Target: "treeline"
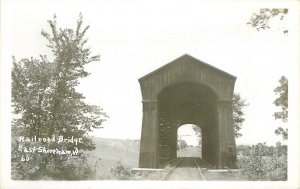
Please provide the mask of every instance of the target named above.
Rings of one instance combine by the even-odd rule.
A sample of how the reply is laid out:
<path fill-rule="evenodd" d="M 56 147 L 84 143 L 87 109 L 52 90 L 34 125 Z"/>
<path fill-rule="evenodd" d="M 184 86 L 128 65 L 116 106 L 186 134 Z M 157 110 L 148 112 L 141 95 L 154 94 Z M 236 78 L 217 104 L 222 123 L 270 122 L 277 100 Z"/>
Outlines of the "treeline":
<path fill-rule="evenodd" d="M 279 142 L 275 145 L 277 146 L 269 146 L 265 144 L 267 143 L 258 143 L 261 144 L 263 149 L 262 154 L 262 156 L 271 156 L 275 154 L 273 153 L 286 154 L 287 154 L 287 145 L 283 145 Z M 249 156 L 253 150 L 254 150 L 256 145 L 237 145 L 237 154 L 240 155 L 245 156 Z"/>

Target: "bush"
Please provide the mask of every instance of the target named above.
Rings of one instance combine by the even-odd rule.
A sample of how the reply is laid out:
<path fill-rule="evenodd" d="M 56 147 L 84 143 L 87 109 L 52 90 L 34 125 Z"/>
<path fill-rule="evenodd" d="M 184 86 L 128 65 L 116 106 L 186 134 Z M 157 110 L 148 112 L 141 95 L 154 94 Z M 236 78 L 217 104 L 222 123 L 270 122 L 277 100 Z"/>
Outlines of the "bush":
<path fill-rule="evenodd" d="M 264 172 L 264 164 L 262 156 L 263 150 L 263 144 L 259 143 L 251 149 L 250 156 L 245 156 L 240 159 L 240 167 L 242 171 L 242 173 L 247 175 L 248 176 L 250 180 L 259 180 L 263 178 Z"/>
<path fill-rule="evenodd" d="M 275 149 L 275 150 L 274 154 L 270 157 L 269 156 L 268 160 L 265 165 L 267 170 L 266 171 L 266 175 L 268 179 L 273 180 L 287 180 L 287 151 L 286 146 L 283 146 L 279 143 L 278 143 Z"/>
<path fill-rule="evenodd" d="M 122 179 L 120 180 L 129 179 L 132 175 L 133 177 L 133 174 L 130 167 L 125 165 L 124 166 L 121 160 L 120 160 L 111 168 L 111 172 L 113 176 L 117 179 Z"/>
<path fill-rule="evenodd" d="M 252 146 L 249 156 L 245 156 L 241 157 L 239 161 L 241 170 L 241 173 L 247 176 L 249 180 L 286 180 L 287 178 L 287 154 L 283 152 L 282 151 L 282 147 L 281 145 L 277 145 L 275 149 L 275 152 L 270 156 L 265 156 L 266 152 L 266 145 L 261 143 L 256 144 L 258 145 Z"/>

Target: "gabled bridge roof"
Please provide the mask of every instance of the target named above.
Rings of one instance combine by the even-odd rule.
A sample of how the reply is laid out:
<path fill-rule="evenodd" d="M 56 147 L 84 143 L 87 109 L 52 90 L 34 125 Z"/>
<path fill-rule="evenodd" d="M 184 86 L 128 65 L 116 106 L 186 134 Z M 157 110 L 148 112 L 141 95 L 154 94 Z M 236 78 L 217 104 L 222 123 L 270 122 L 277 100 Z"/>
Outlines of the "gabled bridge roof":
<path fill-rule="evenodd" d="M 224 71 L 217 68 L 191 56 L 187 54 L 185 54 L 157 69 L 144 76 L 139 79 L 140 82 L 144 80 L 146 80 L 152 76 L 161 73 L 159 72 L 163 72 L 166 70 L 170 67 L 177 64 L 177 65 L 185 63 L 193 64 L 197 70 L 197 68 L 205 67 L 210 70 L 217 72 L 224 77 L 225 77 L 236 80 L 236 77 Z"/>

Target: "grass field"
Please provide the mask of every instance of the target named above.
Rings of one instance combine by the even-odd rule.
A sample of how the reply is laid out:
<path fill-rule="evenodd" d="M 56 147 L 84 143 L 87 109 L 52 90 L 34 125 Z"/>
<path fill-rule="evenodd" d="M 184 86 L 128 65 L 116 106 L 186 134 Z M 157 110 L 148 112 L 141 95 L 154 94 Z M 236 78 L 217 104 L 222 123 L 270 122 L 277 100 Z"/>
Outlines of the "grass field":
<path fill-rule="evenodd" d="M 138 167 L 139 150 L 140 140 L 132 140 L 112 139 L 100 138 L 94 137 L 93 140 L 96 146 L 96 149 L 87 153 L 88 157 L 88 162 L 95 168 L 96 172 L 95 179 L 111 179 L 111 175 L 110 170 L 115 164 L 116 166 L 117 161 L 121 161 L 123 164 L 132 168 Z"/>
<path fill-rule="evenodd" d="M 111 172 L 111 168 L 115 166 L 119 160 L 124 165 L 130 169 L 138 167 L 139 156 L 139 152 L 140 140 L 130 140 L 114 139 L 102 138 L 94 137 L 93 140 L 95 144 L 96 149 L 92 151 L 86 152 L 88 159 L 89 164 L 94 168 L 96 173 L 93 179 L 113 179 Z M 183 149 L 178 151 L 178 157 L 183 157 L 187 156 L 192 157 L 201 157 L 199 148 L 191 146 L 187 146 L 187 147 Z"/>
<path fill-rule="evenodd" d="M 117 177 L 112 174 L 111 169 L 118 165 L 125 166 L 125 169 L 130 171 L 134 168 L 138 167 L 139 156 L 139 152 L 140 140 L 132 140 L 112 139 L 100 138 L 94 137 L 93 140 L 96 146 L 96 149 L 92 151 L 86 152 L 88 158 L 88 162 L 93 168 L 95 172 L 93 179 L 98 180 L 103 180 L 120 179 Z M 207 180 L 249 180 L 245 175 L 240 174 L 240 171 L 236 172 L 229 172 L 225 173 L 205 171 L 204 174 Z M 161 179 L 161 175 L 164 172 L 157 172 L 153 174 L 143 173 L 142 175 L 138 174 L 130 175 L 121 179 L 139 180 L 157 180 Z M 178 157 L 201 157 L 199 147 L 189 146 L 181 150 L 177 151 Z M 282 175 L 282 169 L 276 171 L 274 174 Z M 267 178 L 258 178 L 257 180 L 274 180 Z M 284 160 L 278 159 L 277 165 L 278 164 L 285 161 Z M 268 161 L 271 167 L 272 163 L 273 162 Z M 240 154 L 237 159 L 241 159 Z M 280 176 L 280 180 L 283 180 Z M 269 159 L 272 157 L 270 155 Z"/>

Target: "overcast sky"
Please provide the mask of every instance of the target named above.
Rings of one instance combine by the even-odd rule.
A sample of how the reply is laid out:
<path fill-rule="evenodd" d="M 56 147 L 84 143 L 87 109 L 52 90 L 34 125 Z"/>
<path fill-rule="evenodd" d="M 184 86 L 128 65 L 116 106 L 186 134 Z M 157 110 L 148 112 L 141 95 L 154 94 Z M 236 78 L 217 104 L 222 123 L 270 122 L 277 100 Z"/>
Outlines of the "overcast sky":
<path fill-rule="evenodd" d="M 250 105 L 245 109 L 246 119 L 240 132 L 244 135 L 237 140 L 237 144 L 254 144 L 258 142 L 266 142 L 271 145 L 275 143 L 282 138 L 275 136 L 274 131 L 281 123 L 272 116 L 276 109 L 273 102 L 276 97 L 273 91 L 282 75 L 288 76 L 297 63 L 293 58 L 291 48 L 293 48 L 290 36 L 284 35 L 281 27 L 289 27 L 285 20 L 279 23 L 275 22 L 271 30 L 259 32 L 247 25 L 253 11 L 257 11 L 259 6 L 253 6 L 249 3 L 237 3 L 237 1 L 168 1 L 160 2 L 131 0 L 127 1 L 110 1 L 75 1 L 78 3 L 67 1 L 58 1 L 53 3 L 38 1 L 11 1 L 5 10 L 5 40 L 9 52 L 18 59 L 32 56 L 36 57 L 40 54 L 50 54 L 49 50 L 45 47 L 46 41 L 40 34 L 41 29 L 49 29 L 46 21 L 56 14 L 58 26 L 75 28 L 79 12 L 83 14 L 85 24 L 91 25 L 87 35 L 92 52 L 101 55 L 101 61 L 90 65 L 86 68 L 92 73 L 89 77 L 82 80 L 78 89 L 86 96 L 87 102 L 101 106 L 110 117 L 103 125 L 104 129 L 94 132 L 94 135 L 109 138 L 139 139 L 141 134 L 142 114 L 141 92 L 139 87 L 138 78 L 162 66 L 184 54 L 188 54 L 237 77 L 235 92 L 239 93 Z"/>

